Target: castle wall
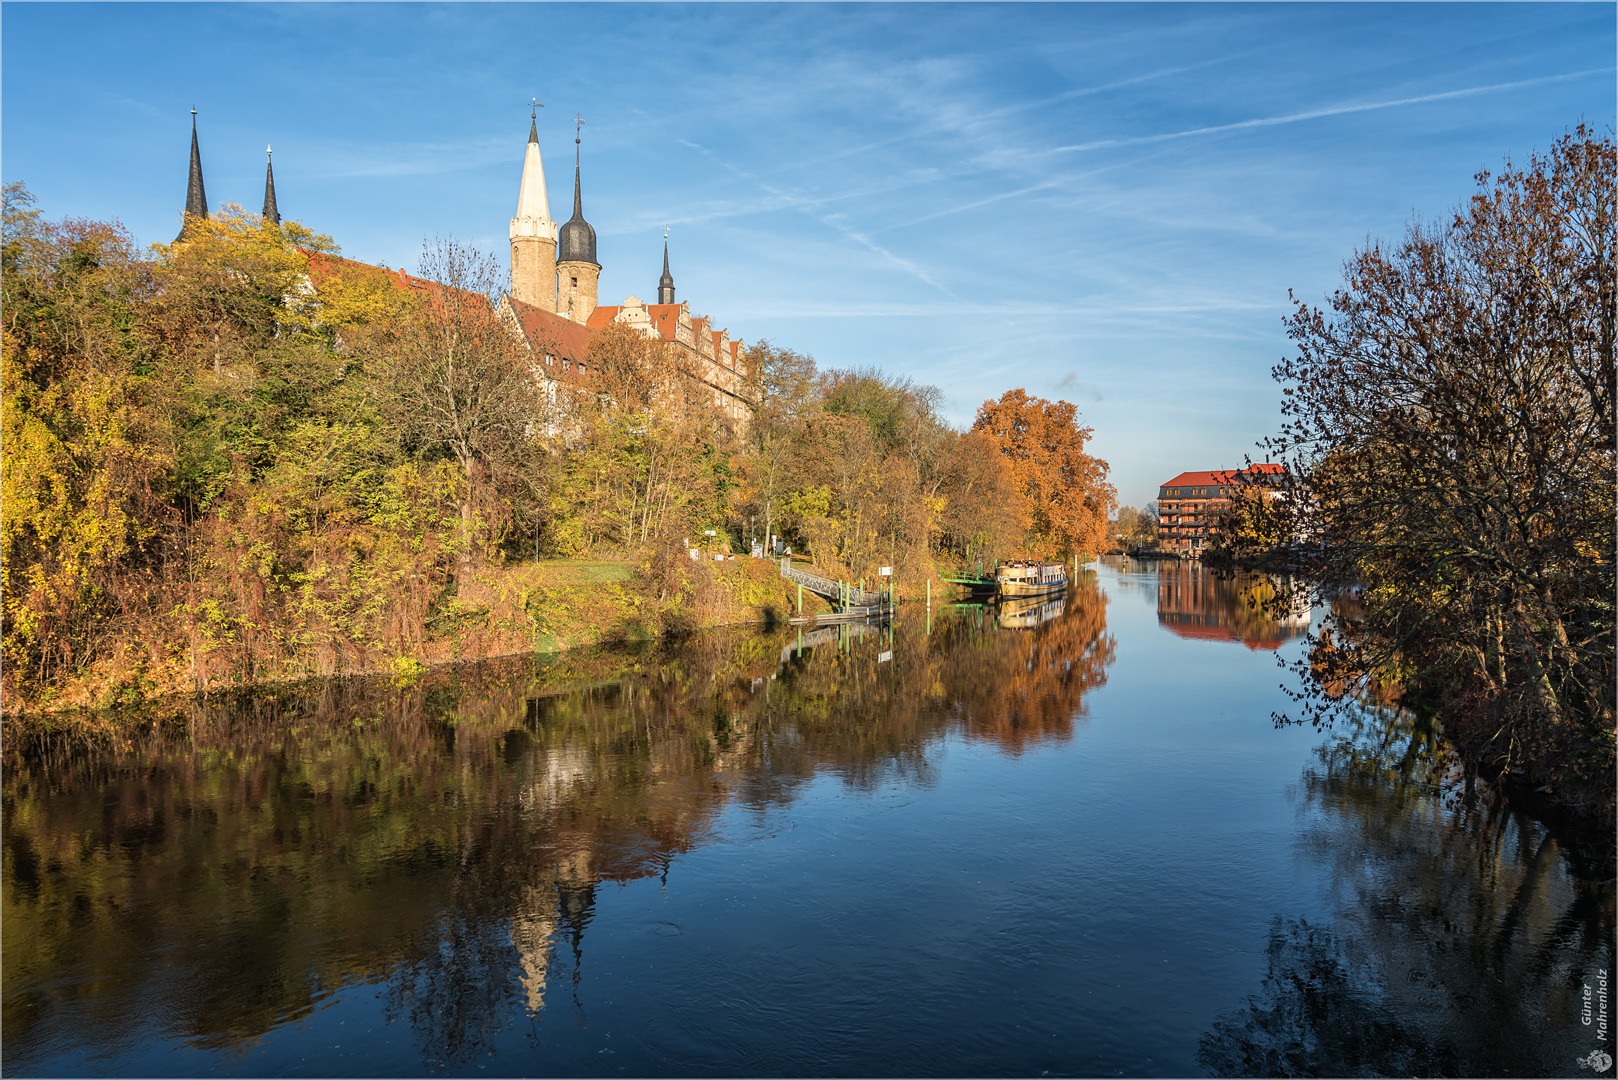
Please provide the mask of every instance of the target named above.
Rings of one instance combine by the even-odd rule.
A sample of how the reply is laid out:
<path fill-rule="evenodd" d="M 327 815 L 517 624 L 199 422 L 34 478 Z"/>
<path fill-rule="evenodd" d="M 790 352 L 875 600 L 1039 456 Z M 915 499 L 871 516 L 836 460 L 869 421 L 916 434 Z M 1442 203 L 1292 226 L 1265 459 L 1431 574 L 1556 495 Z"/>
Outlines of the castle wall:
<path fill-rule="evenodd" d="M 513 235 L 511 241 L 511 292 L 517 299 L 552 312 L 556 311 L 556 241 L 554 237 L 518 234 L 519 223 L 526 224 L 532 219 L 513 219 Z"/>
<path fill-rule="evenodd" d="M 557 264 L 556 275 L 558 286 L 556 312 L 578 323 L 586 323 L 597 307 L 600 267 L 592 263 L 568 261 Z"/>

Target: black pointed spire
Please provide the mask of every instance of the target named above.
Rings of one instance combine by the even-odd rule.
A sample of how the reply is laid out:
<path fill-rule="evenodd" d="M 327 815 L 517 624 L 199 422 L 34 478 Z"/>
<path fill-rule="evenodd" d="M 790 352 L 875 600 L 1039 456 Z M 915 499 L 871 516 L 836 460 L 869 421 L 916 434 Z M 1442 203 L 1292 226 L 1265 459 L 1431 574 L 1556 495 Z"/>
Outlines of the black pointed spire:
<path fill-rule="evenodd" d="M 675 304 L 675 285 L 669 268 L 667 235 L 665 235 L 665 246 L 662 275 L 659 282 L 658 293 L 658 304 Z"/>
<path fill-rule="evenodd" d="M 266 152 L 267 158 L 266 184 L 262 217 L 265 222 L 279 225 L 282 220 L 277 207 L 273 173 L 273 164 L 271 158 L 271 149 L 267 146 Z"/>
<path fill-rule="evenodd" d="M 585 220 L 582 213 L 582 202 L 580 178 L 579 149 L 580 140 L 576 133 L 576 156 L 574 205 L 572 218 L 560 227 L 558 239 L 558 262 L 586 262 L 599 266 L 596 260 L 596 232 Z"/>
<path fill-rule="evenodd" d="M 175 242 L 184 238 L 192 218 L 207 219 L 208 213 L 200 157 L 196 123 L 197 110 L 193 108 L 191 112 L 193 123 L 193 130 L 191 144 L 190 169 L 184 222 Z"/>

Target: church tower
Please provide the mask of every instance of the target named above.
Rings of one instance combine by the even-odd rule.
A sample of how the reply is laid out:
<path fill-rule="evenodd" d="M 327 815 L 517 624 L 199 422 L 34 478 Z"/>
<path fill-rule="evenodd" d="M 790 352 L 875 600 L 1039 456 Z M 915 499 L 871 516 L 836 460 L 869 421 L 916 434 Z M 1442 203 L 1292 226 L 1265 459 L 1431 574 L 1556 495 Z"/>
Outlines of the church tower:
<path fill-rule="evenodd" d="M 266 182 L 262 218 L 264 222 L 277 225 L 282 221 L 277 206 L 270 149 L 267 145 L 266 153 L 267 161 Z"/>
<path fill-rule="evenodd" d="M 204 219 L 208 217 L 206 196 L 204 187 L 196 123 L 197 110 L 193 108 L 191 112 L 193 124 L 187 197 L 182 227 L 174 242 L 179 242 L 187 237 L 193 219 Z"/>
<path fill-rule="evenodd" d="M 576 130 L 575 186 L 573 216 L 561 226 L 557 251 L 558 313 L 576 322 L 585 323 L 597 306 L 600 266 L 596 259 L 596 237 L 594 229 L 586 222 L 582 213 L 579 155 L 580 140 Z"/>
<path fill-rule="evenodd" d="M 537 136 L 537 120 L 531 115 L 531 128 L 525 156 L 517 215 L 510 220 L 511 262 L 511 294 L 514 298 L 552 312 L 556 311 L 556 225 L 550 217 L 541 157 Z"/>
<path fill-rule="evenodd" d="M 665 248 L 663 264 L 663 270 L 658 287 L 658 304 L 675 304 L 675 285 L 669 267 L 667 235 L 665 237 Z"/>

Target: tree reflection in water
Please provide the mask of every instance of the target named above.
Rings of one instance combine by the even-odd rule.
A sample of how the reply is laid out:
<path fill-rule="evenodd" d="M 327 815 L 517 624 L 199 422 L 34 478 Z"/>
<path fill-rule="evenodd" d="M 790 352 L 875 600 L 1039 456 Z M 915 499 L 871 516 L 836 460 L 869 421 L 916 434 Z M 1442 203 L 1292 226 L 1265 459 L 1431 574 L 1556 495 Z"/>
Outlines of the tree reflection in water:
<path fill-rule="evenodd" d="M 303 1020 L 346 985 L 381 981 L 388 1017 L 408 1022 L 427 1067 L 461 1067 L 486 1054 L 504 1027 L 557 1006 L 558 981 L 575 1011 L 597 885 L 668 874 L 672 859 L 706 841 L 732 803 L 764 813 L 821 772 L 863 789 L 889 778 L 929 784 L 937 747 L 951 731 L 1016 754 L 1041 741 L 1066 739 L 1113 658 L 1103 598 L 1090 581 L 1074 588 L 1062 613 L 1028 630 L 1001 628 L 980 613 L 915 615 L 880 633 L 840 633 L 800 649 L 797 633 L 714 633 L 672 646 L 592 650 L 431 675 L 411 688 L 348 680 L 213 698 L 151 717 L 137 735 L 12 737 L 6 748 L 3 792 L 5 989 L 2 1020 L 10 1072 L 73 1047 L 71 1061 L 114 1061 L 131 1046 L 171 1040 L 201 1048 L 240 1050 L 268 1031 Z"/>
<path fill-rule="evenodd" d="M 1601 968 L 1611 972 L 1614 917 L 1609 865 L 1594 864 L 1491 791 L 1466 788 L 1430 722 L 1396 710 L 1366 708 L 1356 713 L 1341 736 L 1321 747 L 1302 781 L 1314 822 L 1303 839 L 1309 855 L 1327 864 L 1339 891 L 1339 913 L 1331 929 L 1277 916 L 1270 931 L 1268 975 L 1244 1008 L 1221 1017 L 1202 1041 L 1198 1060 L 1216 1076 L 1571 1075 L 1592 1044 L 1579 1021 L 1581 987 Z M 1520 1037 L 1523 1031 L 1542 1034 L 1534 1045 Z"/>

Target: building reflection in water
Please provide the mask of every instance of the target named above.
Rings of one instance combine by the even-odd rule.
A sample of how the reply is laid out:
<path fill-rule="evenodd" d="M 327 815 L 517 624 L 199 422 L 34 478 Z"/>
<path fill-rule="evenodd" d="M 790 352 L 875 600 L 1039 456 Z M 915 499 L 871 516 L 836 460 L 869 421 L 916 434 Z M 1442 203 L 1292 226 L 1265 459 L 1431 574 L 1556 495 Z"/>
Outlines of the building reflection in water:
<path fill-rule="evenodd" d="M 1310 611 L 1306 604 L 1283 611 L 1276 611 L 1277 582 L 1264 575 L 1243 574 L 1229 575 L 1210 570 L 1197 561 L 1165 561 L 1158 564 L 1157 605 L 1158 621 L 1178 637 L 1218 641 L 1238 641 L 1253 649 L 1275 649 L 1287 641 L 1304 635 L 1310 624 Z"/>
<path fill-rule="evenodd" d="M 4 772 L 5 1018 L 8 1065 L 117 1056 L 110 1034 L 139 1023 L 149 1039 L 229 1051 L 309 1016 L 345 984 L 381 982 L 387 1016 L 406 1023 L 428 1068 L 459 1068 L 489 1053 L 497 1035 L 519 1017 L 577 1003 L 598 885 L 668 875 L 672 861 L 710 838 L 728 805 L 764 812 L 792 801 L 801 785 L 828 771 L 856 789 L 893 781 L 930 784 L 946 735 L 987 742 L 1007 754 L 1068 737 L 1114 658 L 1103 596 L 1090 582 L 1012 631 L 977 612 L 911 617 L 892 626 L 702 635 L 674 646 L 591 650 L 431 675 L 409 689 L 353 679 L 186 703 L 136 737 L 8 739 Z"/>

